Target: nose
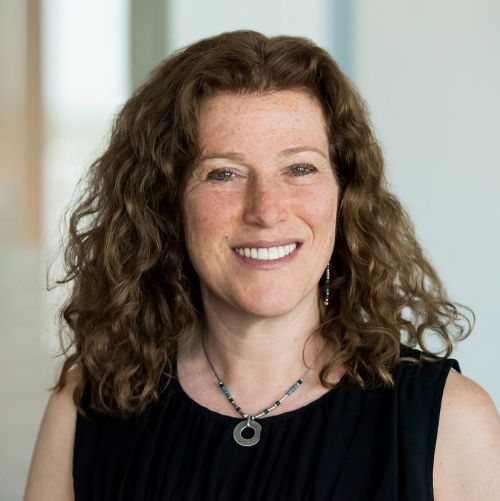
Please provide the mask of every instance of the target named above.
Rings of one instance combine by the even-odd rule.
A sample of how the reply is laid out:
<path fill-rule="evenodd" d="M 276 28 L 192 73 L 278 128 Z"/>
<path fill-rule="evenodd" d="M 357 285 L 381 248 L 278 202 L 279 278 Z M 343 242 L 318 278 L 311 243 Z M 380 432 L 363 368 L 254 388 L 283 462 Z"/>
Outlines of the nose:
<path fill-rule="evenodd" d="M 268 179 L 254 179 L 247 187 L 244 211 L 244 220 L 247 224 L 267 227 L 271 227 L 284 220 L 287 215 L 287 197 L 286 190 L 280 185 L 279 181 Z"/>

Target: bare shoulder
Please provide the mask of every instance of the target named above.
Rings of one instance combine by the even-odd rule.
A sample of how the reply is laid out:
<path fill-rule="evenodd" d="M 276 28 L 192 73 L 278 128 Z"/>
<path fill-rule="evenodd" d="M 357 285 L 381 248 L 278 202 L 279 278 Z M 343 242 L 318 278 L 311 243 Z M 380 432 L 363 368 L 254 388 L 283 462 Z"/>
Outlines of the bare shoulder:
<path fill-rule="evenodd" d="M 42 421 L 38 435 L 32 459 L 23 501 L 37 501 L 54 500 L 69 501 L 74 499 L 72 471 L 72 461 L 75 429 L 76 425 L 76 407 L 73 401 L 73 391 L 80 378 L 80 372 L 76 369 L 70 371 L 67 376 L 67 383 L 61 391 L 51 393 Z"/>
<path fill-rule="evenodd" d="M 500 423 L 498 414 L 492 399 L 482 387 L 472 380 L 451 369 L 446 382 L 442 402 L 434 462 L 433 475 L 435 501 L 459 500 L 464 501 L 475 501 L 500 499 L 500 485 L 498 472 L 500 471 Z"/>

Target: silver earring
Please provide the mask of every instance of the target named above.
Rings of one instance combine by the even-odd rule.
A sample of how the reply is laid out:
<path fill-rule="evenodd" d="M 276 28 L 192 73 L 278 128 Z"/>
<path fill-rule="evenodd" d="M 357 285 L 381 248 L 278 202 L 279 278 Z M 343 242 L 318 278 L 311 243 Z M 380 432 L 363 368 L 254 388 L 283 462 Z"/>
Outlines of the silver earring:
<path fill-rule="evenodd" d="M 330 261 L 327 265 L 325 272 L 325 284 L 324 299 L 323 304 L 328 307 L 331 292 L 330 287 Z"/>

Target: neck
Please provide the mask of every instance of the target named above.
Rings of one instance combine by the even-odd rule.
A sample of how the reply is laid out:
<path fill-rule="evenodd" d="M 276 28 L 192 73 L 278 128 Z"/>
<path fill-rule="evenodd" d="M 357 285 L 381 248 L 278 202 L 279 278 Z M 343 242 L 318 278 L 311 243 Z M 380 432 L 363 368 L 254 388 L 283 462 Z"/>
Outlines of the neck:
<path fill-rule="evenodd" d="M 215 370 L 233 394 L 252 396 L 263 389 L 279 392 L 287 388 L 306 373 L 305 381 L 317 381 L 317 372 L 321 367 L 319 356 L 324 346 L 324 342 L 315 332 L 320 320 L 317 303 L 313 302 L 301 305 L 288 314 L 277 317 L 267 318 L 257 317 L 229 310 L 209 302 L 204 302 L 206 322 L 202 332 L 195 333 L 192 342 L 192 351 L 207 377 L 215 378 L 204 352 L 201 337 L 203 335 L 208 356 Z M 313 363 L 313 368 L 308 370 Z"/>

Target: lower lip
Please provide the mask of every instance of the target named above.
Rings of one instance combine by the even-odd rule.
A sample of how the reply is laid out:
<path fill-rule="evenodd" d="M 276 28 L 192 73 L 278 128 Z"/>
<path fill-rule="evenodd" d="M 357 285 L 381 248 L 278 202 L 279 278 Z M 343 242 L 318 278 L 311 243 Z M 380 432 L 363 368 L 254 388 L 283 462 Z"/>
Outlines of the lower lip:
<path fill-rule="evenodd" d="M 288 263 L 293 260 L 296 256 L 302 244 L 297 244 L 297 247 L 289 254 L 281 258 L 276 259 L 272 260 L 261 260 L 250 258 L 252 257 L 241 256 L 237 251 L 233 249 L 234 254 L 238 260 L 246 265 L 254 268 L 263 269 L 271 269 L 282 265 Z"/>

